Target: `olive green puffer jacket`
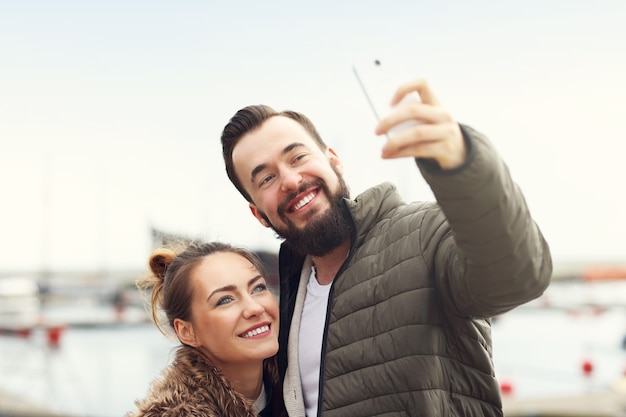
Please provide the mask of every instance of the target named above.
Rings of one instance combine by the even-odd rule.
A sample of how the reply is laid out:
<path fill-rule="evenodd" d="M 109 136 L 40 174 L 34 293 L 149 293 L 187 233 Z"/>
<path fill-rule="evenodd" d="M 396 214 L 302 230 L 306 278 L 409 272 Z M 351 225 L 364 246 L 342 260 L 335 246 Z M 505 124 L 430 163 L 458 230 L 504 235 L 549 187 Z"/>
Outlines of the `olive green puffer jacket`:
<path fill-rule="evenodd" d="M 346 203 L 355 225 L 350 253 L 332 284 L 324 337 L 318 413 L 328 417 L 401 416 L 502 416 L 500 393 L 494 372 L 489 318 L 507 311 L 539 296 L 549 284 L 552 267 L 549 249 L 538 228 L 532 220 L 522 194 L 512 180 L 505 165 L 485 138 L 464 125 L 463 132 L 470 151 L 466 164 L 455 171 L 442 172 L 422 161 L 418 164 L 438 201 L 405 204 L 390 184 L 379 185 Z M 285 376 L 288 351 L 297 353 L 297 346 L 287 346 L 303 259 L 293 253 L 287 244 L 282 244 L 280 256 L 281 282 L 281 350 L 279 354 L 279 370 Z M 286 402 L 294 402 L 290 390 L 286 385 Z"/>

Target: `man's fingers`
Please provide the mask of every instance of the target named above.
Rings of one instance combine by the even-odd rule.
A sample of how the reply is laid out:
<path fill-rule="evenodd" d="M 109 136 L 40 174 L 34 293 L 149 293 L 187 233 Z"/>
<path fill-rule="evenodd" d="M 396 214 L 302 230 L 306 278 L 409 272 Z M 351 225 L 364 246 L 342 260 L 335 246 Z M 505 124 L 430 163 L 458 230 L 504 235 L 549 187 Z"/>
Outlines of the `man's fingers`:
<path fill-rule="evenodd" d="M 459 125 L 445 109 L 441 107 L 438 100 L 424 79 L 416 79 L 400 86 L 394 96 L 392 104 L 397 105 L 392 113 L 381 121 L 376 128 L 376 135 L 389 134 L 395 127 L 402 126 L 411 121 L 420 122 L 392 136 L 383 147 L 382 154 L 383 159 L 406 157 L 428 158 L 435 160 L 442 169 L 452 169 L 462 165 L 467 155 L 467 151 Z M 419 94 L 421 101 L 408 99 L 416 92 Z M 407 100 L 403 101 L 406 96 Z"/>
<path fill-rule="evenodd" d="M 442 169 L 451 169 L 461 165 L 463 159 L 445 150 L 445 143 L 442 141 L 425 141 L 427 142 L 414 143 L 408 146 L 399 148 L 392 151 L 385 151 L 383 148 L 382 159 L 390 159 L 408 157 L 428 159 L 432 159 L 436 161 Z"/>
<path fill-rule="evenodd" d="M 396 154 L 399 150 L 418 146 L 424 143 L 435 142 L 441 140 L 445 130 L 441 125 L 422 124 L 410 127 L 398 134 L 389 138 L 383 147 L 383 155 L 388 154 Z"/>
<path fill-rule="evenodd" d="M 410 120 L 416 120 L 424 123 L 431 124 L 446 123 L 452 121 L 451 115 L 443 108 L 425 104 L 423 103 L 409 103 L 398 107 L 390 114 L 379 122 L 375 130 L 376 135 L 385 134 L 394 126 Z"/>
<path fill-rule="evenodd" d="M 400 102 L 404 96 L 412 91 L 417 91 L 423 103 L 436 106 L 440 105 L 439 101 L 430 87 L 426 80 L 422 78 L 418 78 L 400 85 L 396 92 L 392 101 L 392 106 Z"/>
<path fill-rule="evenodd" d="M 432 125 L 424 124 L 414 126 L 390 138 L 385 144 L 382 150 L 382 159 L 388 159 L 406 157 L 429 158 L 436 160 L 441 168 L 446 169 L 451 169 L 461 165 L 466 157 L 466 150 L 458 124 L 453 123 Z"/>

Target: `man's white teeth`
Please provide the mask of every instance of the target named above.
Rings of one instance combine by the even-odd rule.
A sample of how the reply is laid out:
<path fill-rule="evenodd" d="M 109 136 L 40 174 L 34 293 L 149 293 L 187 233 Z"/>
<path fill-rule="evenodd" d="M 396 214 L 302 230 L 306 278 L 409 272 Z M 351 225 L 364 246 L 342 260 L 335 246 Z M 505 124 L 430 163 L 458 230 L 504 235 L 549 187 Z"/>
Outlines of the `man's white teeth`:
<path fill-rule="evenodd" d="M 269 331 L 269 325 L 265 325 L 250 331 L 243 335 L 244 338 L 247 338 L 252 337 L 259 334 L 264 333 Z"/>
<path fill-rule="evenodd" d="M 310 193 L 297 203 L 294 207 L 294 211 L 298 210 L 312 200 L 314 196 L 314 193 Z"/>

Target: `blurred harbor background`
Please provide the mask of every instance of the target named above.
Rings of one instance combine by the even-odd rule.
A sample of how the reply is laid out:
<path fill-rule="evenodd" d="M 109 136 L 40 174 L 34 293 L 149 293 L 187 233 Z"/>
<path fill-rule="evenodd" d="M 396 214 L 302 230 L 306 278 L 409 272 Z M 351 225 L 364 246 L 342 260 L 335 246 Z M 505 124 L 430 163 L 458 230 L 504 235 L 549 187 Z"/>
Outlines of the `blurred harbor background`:
<path fill-rule="evenodd" d="M 107 417 L 120 416 L 132 409 L 134 400 L 143 396 L 149 384 L 168 363 L 178 342 L 161 335 L 149 320 L 139 295 L 129 279 L 141 271 L 128 272 L 104 285 L 93 277 L 83 282 L 73 277 L 70 285 L 59 277 L 51 277 L 45 292 L 37 295 L 43 300 L 35 323 L 20 327 L 20 320 L 28 320 L 28 315 L 10 317 L 6 310 L 0 319 L 4 325 L 0 335 L 0 416 L 40 416 Z M 573 276 L 558 276 L 541 298 L 493 320 L 494 359 L 507 413 L 511 416 L 623 416 L 626 409 L 626 269 L 612 266 Z M 0 277 L 0 283 L 18 282 L 12 278 Z M 267 255 L 269 269 L 274 267 L 273 258 Z M 584 407 L 575 401 L 583 401 Z"/>
<path fill-rule="evenodd" d="M 508 2 L 494 0 L 421 2 L 408 0 L 287 2 L 282 0 L 224 2 L 193 0 L 180 3 L 156 0 L 94 2 L 29 0 L 0 2 L 0 295 L 0 316 L 0 416 L 38 416 L 105 417 L 122 415 L 168 362 L 175 342 L 166 340 L 149 322 L 132 283 L 142 274 L 157 231 L 240 244 L 265 255 L 270 266 L 280 243 L 251 216 L 247 205 L 225 176 L 218 137 L 225 123 L 239 108 L 256 102 L 307 114 L 345 164 L 345 177 L 354 195 L 379 182 L 392 181 L 406 201 L 434 198 L 411 160 L 381 160 L 382 139 L 374 134 L 375 120 L 353 74 L 352 63 L 380 56 L 395 58 L 411 76 L 426 78 L 451 116 L 485 133 L 503 157 L 552 249 L 556 279 L 543 298 L 498 318 L 493 323 L 494 357 L 508 416 L 623 416 L 625 331 L 626 195 L 623 191 L 626 136 L 626 54 L 621 53 L 626 35 L 626 2 L 569 0 Z"/>

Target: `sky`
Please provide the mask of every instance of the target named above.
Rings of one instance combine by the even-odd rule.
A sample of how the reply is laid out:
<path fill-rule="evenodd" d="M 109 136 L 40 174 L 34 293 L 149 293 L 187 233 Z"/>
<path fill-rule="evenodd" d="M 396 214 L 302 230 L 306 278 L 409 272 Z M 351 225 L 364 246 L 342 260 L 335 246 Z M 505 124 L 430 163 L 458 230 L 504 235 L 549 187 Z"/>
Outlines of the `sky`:
<path fill-rule="evenodd" d="M 151 249 L 150 228 L 205 239 L 218 239 L 260 250 L 277 250 L 280 242 L 250 214 L 247 204 L 230 183 L 224 171 L 219 136 L 228 119 L 242 106 L 263 103 L 278 109 L 294 109 L 309 116 L 346 166 L 346 178 L 354 195 L 382 181 L 394 181 L 405 200 L 434 199 L 411 159 L 384 161 L 379 157 L 383 139 L 374 135 L 375 120 L 353 74 L 351 64 L 367 58 L 392 55 L 412 77 L 426 77 L 441 102 L 456 119 L 486 134 L 506 161 L 550 245 L 555 261 L 626 262 L 626 197 L 623 186 L 626 121 L 626 4 L 622 1 L 471 1 L 270 1 L 28 1 L 12 2 L 0 0 L 0 234 L 0 271 L 144 268 Z"/>

